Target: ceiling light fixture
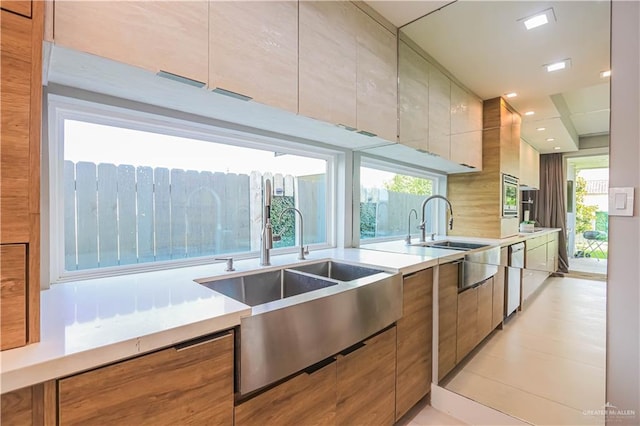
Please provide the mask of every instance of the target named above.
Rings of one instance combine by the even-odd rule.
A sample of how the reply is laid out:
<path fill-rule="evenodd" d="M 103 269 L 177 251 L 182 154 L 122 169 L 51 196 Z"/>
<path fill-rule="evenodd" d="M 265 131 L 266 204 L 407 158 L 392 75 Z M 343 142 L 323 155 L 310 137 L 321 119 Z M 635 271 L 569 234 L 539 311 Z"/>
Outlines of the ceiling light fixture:
<path fill-rule="evenodd" d="M 602 78 L 607 78 L 611 76 L 611 70 L 601 71 L 600 76 Z"/>
<path fill-rule="evenodd" d="M 556 21 L 555 14 L 553 8 L 549 8 L 533 15 L 518 19 L 518 21 L 522 21 L 526 29 L 529 30 L 542 26 L 550 22 Z"/>
<path fill-rule="evenodd" d="M 571 64 L 571 60 L 570 59 L 566 59 L 561 61 L 560 61 L 549 64 L 544 65 L 545 69 L 546 68 L 547 72 L 552 72 L 561 70 L 569 68 Z"/>
<path fill-rule="evenodd" d="M 513 98 L 518 96 L 519 95 L 515 92 L 511 92 L 504 95 L 508 98 Z"/>
<path fill-rule="evenodd" d="M 528 111 L 523 115 L 527 116 L 531 116 L 535 114 L 535 112 L 533 111 Z"/>
<path fill-rule="evenodd" d="M 547 129 L 544 127 L 539 127 L 535 129 L 538 131 L 543 131 Z"/>
<path fill-rule="evenodd" d="M 551 142 L 555 141 L 555 138 L 547 138 L 546 140 L 547 142 Z"/>
<path fill-rule="evenodd" d="M 553 150 L 559 150 L 562 148 L 558 146 L 557 146 L 553 148 L 555 149 Z"/>

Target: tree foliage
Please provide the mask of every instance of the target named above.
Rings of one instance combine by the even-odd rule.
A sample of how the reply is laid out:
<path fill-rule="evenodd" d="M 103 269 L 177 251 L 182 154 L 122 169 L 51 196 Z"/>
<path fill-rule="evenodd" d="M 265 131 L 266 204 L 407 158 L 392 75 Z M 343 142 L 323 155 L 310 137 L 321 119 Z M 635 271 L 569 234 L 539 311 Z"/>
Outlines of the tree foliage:
<path fill-rule="evenodd" d="M 598 206 L 592 205 L 585 205 L 584 202 L 585 195 L 587 194 L 586 185 L 586 180 L 582 177 L 578 176 L 576 180 L 576 188 L 575 192 L 576 202 L 576 234 L 581 234 L 585 231 L 594 230 L 594 222 L 596 219 L 596 211 L 598 210 Z"/>
<path fill-rule="evenodd" d="M 384 183 L 384 187 L 389 191 L 420 195 L 431 195 L 433 190 L 432 185 L 432 181 L 427 179 L 403 175 L 396 174 L 391 180 Z"/>

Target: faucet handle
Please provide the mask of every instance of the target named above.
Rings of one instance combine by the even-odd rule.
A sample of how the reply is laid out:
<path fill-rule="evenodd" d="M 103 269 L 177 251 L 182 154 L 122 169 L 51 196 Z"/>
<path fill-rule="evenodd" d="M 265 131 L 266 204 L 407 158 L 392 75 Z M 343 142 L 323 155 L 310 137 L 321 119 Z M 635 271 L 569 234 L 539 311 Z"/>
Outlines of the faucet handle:
<path fill-rule="evenodd" d="M 307 245 L 303 252 L 306 255 L 310 254 L 309 253 L 309 246 Z"/>
<path fill-rule="evenodd" d="M 233 258 L 231 257 L 218 257 L 220 258 L 215 258 L 215 260 L 225 260 L 226 262 L 226 266 L 225 271 L 228 272 L 235 271 L 235 269 L 233 265 Z"/>

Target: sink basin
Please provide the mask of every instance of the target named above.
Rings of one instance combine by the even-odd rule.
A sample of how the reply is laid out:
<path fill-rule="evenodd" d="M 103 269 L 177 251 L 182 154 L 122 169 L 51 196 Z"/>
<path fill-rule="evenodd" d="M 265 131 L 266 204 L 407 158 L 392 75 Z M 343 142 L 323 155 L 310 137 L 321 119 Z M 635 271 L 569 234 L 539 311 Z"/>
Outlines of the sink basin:
<path fill-rule="evenodd" d="M 202 283 L 206 287 L 253 307 L 278 300 L 328 287 L 337 285 L 338 282 L 298 273 L 292 270 L 285 269 L 218 280 Z"/>
<path fill-rule="evenodd" d="M 331 261 L 326 261 L 293 268 L 291 270 L 305 272 L 316 275 L 342 281 L 350 281 L 379 273 L 383 271 L 366 267 Z"/>
<path fill-rule="evenodd" d="M 451 241 L 438 241 L 434 242 L 430 242 L 420 243 L 418 245 L 425 247 L 441 248 L 446 249 L 459 250 L 466 251 L 474 249 L 482 248 L 490 246 L 487 244 L 483 244 L 463 242 Z"/>

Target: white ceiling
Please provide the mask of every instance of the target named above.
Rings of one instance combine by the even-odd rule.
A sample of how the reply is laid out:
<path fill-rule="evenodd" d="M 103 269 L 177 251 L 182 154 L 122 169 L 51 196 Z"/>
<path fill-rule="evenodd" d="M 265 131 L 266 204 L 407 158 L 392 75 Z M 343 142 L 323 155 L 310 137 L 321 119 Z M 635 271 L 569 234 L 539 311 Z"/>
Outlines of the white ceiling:
<path fill-rule="evenodd" d="M 367 1 L 371 6 L 393 23 L 437 61 L 470 90 L 486 100 L 514 91 L 519 95 L 508 102 L 523 115 L 522 137 L 542 153 L 574 151 L 578 149 L 578 136 L 609 133 L 609 80 L 600 78 L 599 72 L 609 69 L 610 1 L 461 1 L 451 3 L 438 1 Z M 555 22 L 527 31 L 520 20 L 542 11 L 552 7 L 556 18 Z M 543 65 L 567 58 L 571 59 L 571 68 L 548 74 Z M 525 111 L 536 111 L 534 116 L 524 116 Z M 535 130 L 544 126 L 544 131 Z"/>

